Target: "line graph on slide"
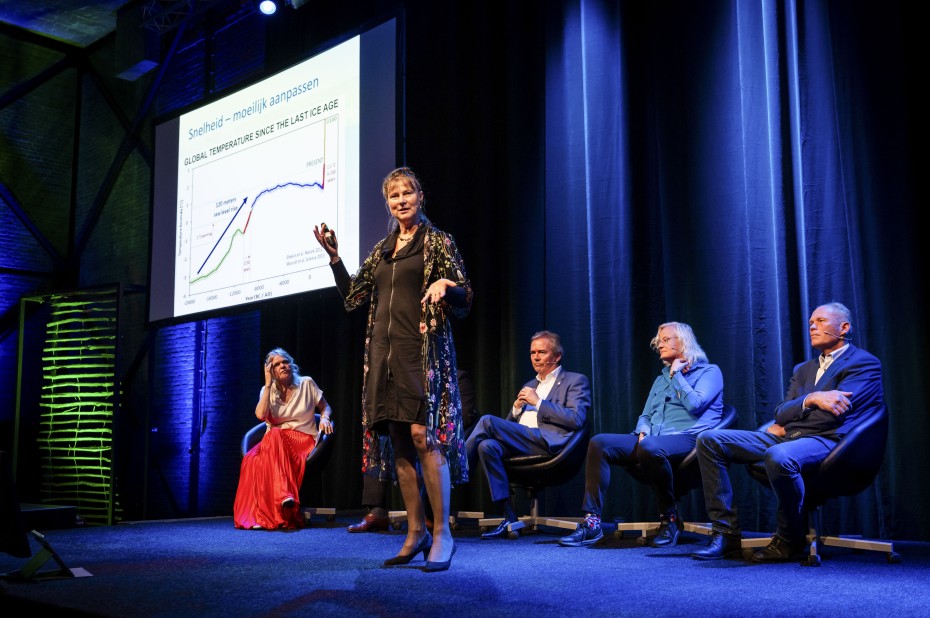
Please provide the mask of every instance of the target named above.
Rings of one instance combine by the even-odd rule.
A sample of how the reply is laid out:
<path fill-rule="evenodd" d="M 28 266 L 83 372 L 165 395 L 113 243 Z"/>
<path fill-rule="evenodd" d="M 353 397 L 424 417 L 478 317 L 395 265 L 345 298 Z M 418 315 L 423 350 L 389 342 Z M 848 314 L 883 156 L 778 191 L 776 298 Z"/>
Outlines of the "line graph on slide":
<path fill-rule="evenodd" d="M 322 184 L 317 182 L 307 183 L 287 182 L 268 189 L 261 190 L 253 200 L 251 205 L 248 204 L 249 198 L 245 197 L 237 210 L 207 255 L 200 267 L 196 270 L 196 274 L 191 279 L 191 283 L 197 283 L 208 278 L 218 271 L 232 250 L 237 236 L 244 236 L 248 230 L 249 225 L 255 206 L 262 196 L 278 190 L 290 188 L 303 188 L 308 189 L 317 188 L 321 190 L 324 188 Z M 222 244 L 227 244 L 228 248 L 215 262 L 212 270 L 205 271 L 212 258 Z M 240 215 L 247 206 L 248 209 L 243 227 L 229 233 L 235 222 L 240 219 Z"/>
<path fill-rule="evenodd" d="M 179 220 L 179 234 L 182 238 L 180 259 L 176 262 L 180 271 L 176 303 L 223 306 L 244 301 L 258 300 L 308 290 L 313 269 L 328 264 L 328 258 L 311 234 L 313 227 L 323 221 L 338 226 L 340 192 L 338 115 L 332 115 L 288 132 L 269 136 L 249 147 L 212 160 L 191 170 L 189 179 L 189 207 Z"/>

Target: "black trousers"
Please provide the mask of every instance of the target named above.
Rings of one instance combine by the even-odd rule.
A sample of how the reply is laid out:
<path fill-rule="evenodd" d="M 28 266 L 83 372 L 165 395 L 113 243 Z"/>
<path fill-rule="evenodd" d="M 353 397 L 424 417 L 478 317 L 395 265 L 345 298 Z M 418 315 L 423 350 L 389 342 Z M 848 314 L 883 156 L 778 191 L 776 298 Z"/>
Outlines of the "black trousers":
<path fill-rule="evenodd" d="M 603 506 L 610 481 L 611 465 L 631 466 L 638 465 L 645 472 L 656 498 L 659 514 L 664 516 L 675 509 L 673 470 L 693 449 L 697 436 L 690 434 L 678 434 L 647 436 L 640 442 L 637 434 L 600 434 L 593 437 L 588 444 L 585 474 L 585 495 L 582 508 L 586 513 L 603 514 Z"/>

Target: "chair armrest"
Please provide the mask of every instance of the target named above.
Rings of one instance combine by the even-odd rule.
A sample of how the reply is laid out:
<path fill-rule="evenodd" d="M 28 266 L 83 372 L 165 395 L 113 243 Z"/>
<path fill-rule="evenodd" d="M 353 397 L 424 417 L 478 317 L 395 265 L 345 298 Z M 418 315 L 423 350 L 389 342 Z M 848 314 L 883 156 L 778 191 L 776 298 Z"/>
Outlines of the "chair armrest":
<path fill-rule="evenodd" d="M 331 443 L 334 434 L 329 434 L 319 431 L 317 437 L 314 447 L 308 455 L 306 460 L 308 464 L 313 460 L 323 456 Z M 315 414 L 318 428 L 321 418 L 319 413 Z M 331 421 L 331 422 L 335 430 L 335 423 Z"/>
<path fill-rule="evenodd" d="M 260 442 L 267 430 L 267 426 L 263 421 L 250 429 L 243 437 L 240 447 L 242 457 L 257 444 Z"/>
<path fill-rule="evenodd" d="M 871 484 L 882 465 L 887 441 L 888 419 L 886 412 L 879 412 L 864 420 L 842 437 L 821 464 L 817 473 L 817 485 L 835 495 L 855 495 Z"/>
<path fill-rule="evenodd" d="M 551 455 L 530 455 L 510 457 L 504 460 L 504 465 L 512 482 L 527 485 L 557 485 L 565 483 L 575 475 L 584 462 L 586 456 L 589 427 L 587 421 L 584 426 L 573 434 L 571 438 L 557 454 Z"/>

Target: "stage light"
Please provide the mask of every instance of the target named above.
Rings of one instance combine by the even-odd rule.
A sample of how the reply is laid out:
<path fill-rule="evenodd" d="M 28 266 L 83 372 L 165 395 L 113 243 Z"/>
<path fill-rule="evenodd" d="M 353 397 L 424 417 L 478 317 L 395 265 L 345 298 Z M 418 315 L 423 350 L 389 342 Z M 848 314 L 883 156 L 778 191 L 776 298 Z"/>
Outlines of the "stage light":
<path fill-rule="evenodd" d="M 296 9 L 310 1 L 308 0 L 258 0 L 257 5 L 260 12 L 266 15 L 273 15 L 280 9 L 289 8 Z"/>

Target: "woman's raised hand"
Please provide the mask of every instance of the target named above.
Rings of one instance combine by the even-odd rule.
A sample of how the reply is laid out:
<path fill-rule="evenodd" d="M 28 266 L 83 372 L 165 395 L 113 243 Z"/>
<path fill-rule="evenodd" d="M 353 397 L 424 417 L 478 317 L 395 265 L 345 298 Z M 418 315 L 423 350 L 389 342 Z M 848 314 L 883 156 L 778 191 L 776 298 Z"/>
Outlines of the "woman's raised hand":
<path fill-rule="evenodd" d="M 264 370 L 265 386 L 270 387 L 272 383 L 273 378 L 272 373 L 272 364 L 270 359 L 265 362 L 264 366 Z"/>
<path fill-rule="evenodd" d="M 679 372 L 683 373 L 687 373 L 690 369 L 690 365 L 688 361 L 680 358 L 675 358 L 671 366 L 670 370 L 672 374 Z"/>
<path fill-rule="evenodd" d="M 314 226 L 313 233 L 316 240 L 332 259 L 338 257 L 338 240 L 336 239 L 335 232 L 329 228 L 325 222 L 318 226 Z"/>

